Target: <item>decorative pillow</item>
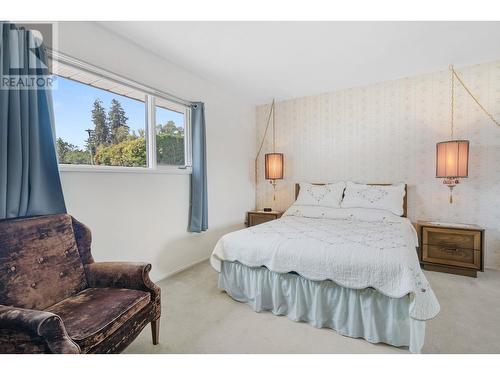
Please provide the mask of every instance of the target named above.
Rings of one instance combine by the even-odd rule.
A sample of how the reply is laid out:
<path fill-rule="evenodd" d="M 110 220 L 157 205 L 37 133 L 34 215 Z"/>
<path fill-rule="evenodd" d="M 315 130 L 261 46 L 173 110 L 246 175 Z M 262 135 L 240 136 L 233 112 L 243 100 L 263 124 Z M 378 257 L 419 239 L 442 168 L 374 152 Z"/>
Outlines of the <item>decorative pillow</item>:
<path fill-rule="evenodd" d="M 300 205 L 293 204 L 283 213 L 282 217 L 291 216 L 313 218 L 338 219 L 345 220 L 349 219 L 354 220 L 374 222 L 402 222 L 402 220 L 408 220 L 398 216 L 387 210 L 360 208 L 336 208 L 320 206 Z"/>
<path fill-rule="evenodd" d="M 312 218 L 326 218 L 335 217 L 335 211 L 346 211 L 348 210 L 343 210 L 339 208 L 311 205 L 301 205 L 293 204 L 283 213 L 282 217 L 291 216 L 303 217 Z"/>
<path fill-rule="evenodd" d="M 374 185 L 358 184 L 351 182 L 347 182 L 343 200 L 342 199 L 341 208 L 368 208 L 388 210 L 399 216 L 403 216 L 403 201 L 405 194 L 405 184 L 388 185 L 386 186 Z"/>
<path fill-rule="evenodd" d="M 321 185 L 317 185 L 306 183 L 300 183 L 300 190 L 295 205 L 307 205 L 328 207 L 339 208 L 345 186 L 344 181 L 336 183 Z"/>

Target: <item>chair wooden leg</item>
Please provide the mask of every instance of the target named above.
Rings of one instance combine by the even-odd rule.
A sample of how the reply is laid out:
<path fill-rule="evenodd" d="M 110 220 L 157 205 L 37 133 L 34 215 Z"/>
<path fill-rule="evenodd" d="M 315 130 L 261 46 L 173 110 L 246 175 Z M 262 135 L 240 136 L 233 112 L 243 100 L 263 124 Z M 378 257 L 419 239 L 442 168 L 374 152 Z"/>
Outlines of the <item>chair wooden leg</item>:
<path fill-rule="evenodd" d="M 160 323 L 160 319 L 158 319 L 156 320 L 151 322 L 151 328 L 153 345 L 157 345 L 159 342 L 159 333 Z"/>

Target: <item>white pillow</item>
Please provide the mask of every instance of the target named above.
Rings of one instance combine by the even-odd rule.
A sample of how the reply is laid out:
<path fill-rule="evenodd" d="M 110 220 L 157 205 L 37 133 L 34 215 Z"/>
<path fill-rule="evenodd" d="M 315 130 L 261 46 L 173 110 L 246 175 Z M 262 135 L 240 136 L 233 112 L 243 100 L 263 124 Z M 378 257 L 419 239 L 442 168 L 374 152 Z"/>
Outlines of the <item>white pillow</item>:
<path fill-rule="evenodd" d="M 295 205 L 307 205 L 328 207 L 339 208 L 345 187 L 345 183 L 343 181 L 337 183 L 321 185 L 317 185 L 306 183 L 300 183 L 300 190 Z"/>
<path fill-rule="evenodd" d="M 351 182 L 347 182 L 343 200 L 342 199 L 341 208 L 367 208 L 388 210 L 399 216 L 403 216 L 403 201 L 405 194 L 405 184 L 388 185 L 386 186 L 374 185 L 358 184 Z"/>

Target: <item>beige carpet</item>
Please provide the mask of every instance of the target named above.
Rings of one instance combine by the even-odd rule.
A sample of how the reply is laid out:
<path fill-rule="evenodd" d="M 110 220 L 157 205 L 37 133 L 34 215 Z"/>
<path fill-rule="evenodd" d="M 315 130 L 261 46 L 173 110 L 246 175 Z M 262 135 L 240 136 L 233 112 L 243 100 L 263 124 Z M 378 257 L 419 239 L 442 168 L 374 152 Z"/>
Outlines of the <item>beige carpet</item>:
<path fill-rule="evenodd" d="M 294 322 L 283 316 L 275 316 L 270 312 L 256 313 L 244 304 L 235 301 L 217 289 L 217 273 L 209 266 L 208 262 L 204 262 L 159 283 L 163 294 L 160 345 L 152 346 L 149 326 L 124 353 L 409 353 L 406 349 L 380 344 L 374 345 L 363 340 L 344 337 L 329 329 L 317 329 L 305 323 Z M 486 270 L 477 279 L 434 272 L 425 272 L 441 304 L 441 313 L 428 323 L 424 353 L 500 353 L 500 271 Z"/>

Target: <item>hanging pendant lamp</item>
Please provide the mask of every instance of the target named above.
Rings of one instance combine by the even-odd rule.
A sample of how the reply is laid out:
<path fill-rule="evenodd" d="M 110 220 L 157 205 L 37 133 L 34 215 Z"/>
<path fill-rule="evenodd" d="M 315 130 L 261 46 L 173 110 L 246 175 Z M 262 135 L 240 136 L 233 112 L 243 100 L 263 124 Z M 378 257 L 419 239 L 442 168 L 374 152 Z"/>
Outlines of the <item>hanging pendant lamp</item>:
<path fill-rule="evenodd" d="M 468 88 L 454 69 L 453 65 L 450 65 L 451 81 L 451 108 L 450 115 L 451 135 L 450 140 L 437 143 L 436 148 L 436 178 L 443 178 L 443 184 L 449 187 L 450 191 L 449 204 L 453 203 L 453 188 L 460 183 L 460 178 L 467 178 L 469 170 L 468 166 L 469 158 L 469 140 L 454 140 L 454 122 L 455 78 L 470 96 L 487 116 L 499 127 L 500 124 L 480 103 Z"/>
<path fill-rule="evenodd" d="M 265 178 L 270 181 L 273 187 L 273 201 L 276 201 L 276 188 L 277 180 L 284 179 L 284 157 L 283 153 L 276 153 L 276 137 L 275 114 L 275 101 L 273 98 L 264 134 L 257 154 L 255 160 L 255 186 L 257 190 L 258 176 L 258 159 L 266 137 L 268 129 L 272 120 L 273 136 L 272 140 L 273 144 L 273 153 L 265 153 Z M 269 211 L 271 209 L 264 209 Z"/>

